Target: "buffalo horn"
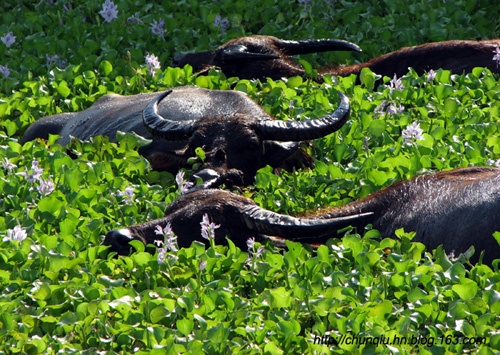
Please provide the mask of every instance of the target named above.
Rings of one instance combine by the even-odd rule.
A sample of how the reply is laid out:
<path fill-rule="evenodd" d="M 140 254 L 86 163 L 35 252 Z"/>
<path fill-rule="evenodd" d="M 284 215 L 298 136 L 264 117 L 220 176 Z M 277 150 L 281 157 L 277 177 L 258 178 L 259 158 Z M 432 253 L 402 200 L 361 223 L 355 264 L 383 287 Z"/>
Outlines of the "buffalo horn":
<path fill-rule="evenodd" d="M 278 120 L 262 120 L 255 124 L 255 129 L 261 138 L 270 140 L 283 141 L 299 141 L 310 140 L 320 138 L 336 131 L 342 127 L 348 118 L 350 111 L 349 99 L 344 94 L 339 91 L 340 99 L 339 105 L 332 114 L 316 119 L 309 119 L 301 121 L 296 121 L 290 120 L 286 121 Z"/>
<path fill-rule="evenodd" d="M 308 40 L 296 41 L 280 40 L 274 43 L 276 46 L 282 50 L 285 54 L 290 55 L 295 55 L 313 53 L 331 51 L 349 51 L 362 52 L 361 48 L 355 44 L 347 41 L 342 40 L 326 39 L 320 39 L 318 40 Z"/>
<path fill-rule="evenodd" d="M 143 122 L 148 131 L 155 137 L 172 141 L 177 141 L 186 140 L 190 137 L 194 130 L 194 120 L 178 121 L 167 120 L 158 113 L 158 107 L 160 102 L 173 91 L 171 89 L 162 93 L 149 103 L 143 111 Z"/>
<path fill-rule="evenodd" d="M 262 53 L 249 52 L 247 47 L 243 45 L 232 45 L 223 50 L 223 59 L 226 60 L 271 60 L 280 58 L 281 56 Z"/>
<path fill-rule="evenodd" d="M 313 218 L 298 218 L 269 211 L 257 206 L 245 206 L 241 208 L 241 218 L 250 230 L 256 231 L 262 234 L 273 236 L 277 236 L 292 240 L 297 240 L 323 236 L 349 226 L 361 219 L 365 218 L 373 214 L 372 212 L 341 217 L 337 217 L 325 219 Z"/>

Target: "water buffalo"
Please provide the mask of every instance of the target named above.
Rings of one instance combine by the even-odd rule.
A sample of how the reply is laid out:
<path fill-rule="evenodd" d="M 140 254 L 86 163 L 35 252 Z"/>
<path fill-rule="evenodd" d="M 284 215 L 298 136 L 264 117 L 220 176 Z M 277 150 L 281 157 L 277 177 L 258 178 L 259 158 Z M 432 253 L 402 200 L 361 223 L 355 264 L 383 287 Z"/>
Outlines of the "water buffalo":
<path fill-rule="evenodd" d="M 277 121 L 244 93 L 237 91 L 210 90 L 194 87 L 180 87 L 160 93 L 150 93 L 128 96 L 109 94 L 98 99 L 90 108 L 78 113 L 64 113 L 42 118 L 31 125 L 21 139 L 21 143 L 38 138 L 47 139 L 49 134 L 56 134 L 60 136 L 58 143 L 65 145 L 69 143 L 72 136 L 84 140 L 100 135 L 108 136 L 113 142 L 117 131 L 134 132 L 153 141 L 149 145 L 139 148 L 139 153 L 148 159 L 153 169 L 175 173 L 182 167 L 186 167 L 188 158 L 196 156 L 195 149 L 201 147 L 206 154 L 203 165 L 197 175 L 215 186 L 221 183 L 244 185 L 251 183 L 257 170 L 267 165 L 288 169 L 311 165 L 313 159 L 299 147 L 301 141 L 314 139 L 325 136 L 339 129 L 346 121 L 349 115 L 349 100 L 341 92 L 339 105 L 332 114 L 316 119 Z"/>
<path fill-rule="evenodd" d="M 193 240 L 203 241 L 200 234 L 200 222 L 205 212 L 220 228 L 215 230 L 215 242 L 224 244 L 226 236 L 243 249 L 247 238 L 254 237 L 259 241 L 269 237 L 279 245 L 284 243 L 279 238 L 313 244 L 324 243 L 329 237 L 335 237 L 338 230 L 350 225 L 361 231 L 368 223 L 380 231 L 383 237 L 394 237 L 396 229 L 403 228 L 407 231 L 416 231 L 413 241 L 420 242 L 432 250 L 442 244 L 446 252 L 457 256 L 474 246 L 476 251 L 472 261 L 477 261 L 480 251 L 484 251 L 484 261 L 489 263 L 496 258 L 500 258 L 500 247 L 492 235 L 496 231 L 500 231 L 500 168 L 480 167 L 469 167 L 417 176 L 410 180 L 401 181 L 366 197 L 343 206 L 330 209 L 310 218 L 296 218 L 271 212 L 258 207 L 252 200 L 227 191 L 210 189 L 186 194 L 175 201 L 166 209 L 166 217 L 125 228 L 108 232 L 103 243 L 121 254 L 129 253 L 129 240 L 139 240 L 151 245 L 155 239 L 161 239 L 154 232 L 156 225 L 164 226 L 170 222 L 173 231 L 178 237 L 179 248 L 189 246 Z"/>
<path fill-rule="evenodd" d="M 276 80 L 284 77 L 301 76 L 306 75 L 304 69 L 293 61 L 291 56 L 299 54 L 339 50 L 360 51 L 359 47 L 349 42 L 333 40 L 320 40 L 288 41 L 269 36 L 253 36 L 234 39 L 212 51 L 177 55 L 173 60 L 172 66 L 183 66 L 189 63 L 196 72 L 202 72 L 213 67 L 219 68 L 228 76 L 235 76 L 246 79 L 264 79 L 268 77 Z M 475 67 L 485 67 L 496 73 L 500 72 L 498 61 L 492 60 L 500 43 L 500 40 L 469 41 L 461 40 L 453 40 L 441 42 L 429 43 L 411 47 L 405 47 L 393 52 L 372 59 L 365 63 L 326 69 L 320 72 L 318 80 L 322 82 L 321 75 L 327 75 L 348 76 L 352 74 L 359 75 L 363 68 L 369 68 L 375 73 L 389 77 L 406 75 L 410 66 L 420 75 L 432 69 L 436 70 L 440 68 L 449 70 L 457 74 L 468 73 Z"/>

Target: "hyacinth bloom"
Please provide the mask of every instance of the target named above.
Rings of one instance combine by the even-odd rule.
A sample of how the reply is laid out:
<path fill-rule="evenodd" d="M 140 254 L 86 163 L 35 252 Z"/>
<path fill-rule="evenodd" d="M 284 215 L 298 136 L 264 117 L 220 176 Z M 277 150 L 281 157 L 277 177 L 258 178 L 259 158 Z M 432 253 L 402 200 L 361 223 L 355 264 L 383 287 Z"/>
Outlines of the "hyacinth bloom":
<path fill-rule="evenodd" d="M 264 250 L 264 247 L 262 246 L 258 248 L 257 252 L 254 252 L 255 238 L 248 238 L 247 241 L 248 252 L 250 255 L 251 256 L 255 256 L 256 258 L 260 258 Z"/>
<path fill-rule="evenodd" d="M 229 20 L 226 18 L 222 18 L 220 14 L 217 14 L 215 18 L 213 23 L 213 27 L 218 28 L 219 28 L 223 31 L 227 30 L 229 28 L 230 24 Z"/>
<path fill-rule="evenodd" d="M 432 82 L 435 78 L 437 73 L 433 70 L 431 69 L 427 74 L 427 81 L 428 83 Z"/>
<path fill-rule="evenodd" d="M 208 240 L 213 240 L 215 237 L 215 229 L 219 228 L 221 226 L 209 221 L 209 218 L 207 214 L 204 214 L 204 215 L 200 224 L 201 226 L 201 233 L 202 237 Z"/>
<path fill-rule="evenodd" d="M 497 46 L 495 49 L 495 54 L 492 59 L 492 60 L 496 62 L 496 64 L 497 68 L 500 64 L 500 46 Z"/>
<path fill-rule="evenodd" d="M 27 168 L 26 168 L 25 172 L 19 173 L 19 175 L 23 176 L 27 179 L 30 184 L 32 184 L 39 180 L 44 171 L 44 169 L 39 167 L 39 162 L 35 160 L 32 163 L 31 169 L 31 173 L 29 172 Z"/>
<path fill-rule="evenodd" d="M 419 123 L 417 122 L 413 122 L 413 123 L 407 126 L 402 132 L 402 137 L 404 138 L 404 142 L 405 144 L 409 144 L 418 140 L 422 140 L 424 139 L 423 135 L 423 131 L 420 127 Z"/>
<path fill-rule="evenodd" d="M 16 36 L 13 35 L 13 32 L 9 32 L 0 38 L 1 40 L 6 46 L 8 48 L 13 44 L 16 42 Z"/>
<path fill-rule="evenodd" d="M 199 268 L 200 271 L 202 271 L 206 268 L 207 264 L 207 261 L 203 261 L 203 259 L 200 259 Z"/>
<path fill-rule="evenodd" d="M 10 69 L 9 71 L 8 65 L 2 66 L 1 64 L 0 66 L 0 73 L 6 78 L 8 78 L 10 75 Z"/>
<path fill-rule="evenodd" d="M 9 229 L 7 232 L 7 236 L 3 238 L 3 242 L 10 241 L 10 242 L 17 241 L 23 241 L 27 236 L 26 230 L 25 232 L 20 225 L 18 225 L 13 228 L 15 229 Z"/>
<path fill-rule="evenodd" d="M 158 248 L 158 255 L 157 260 L 158 264 L 163 264 L 165 262 L 166 256 L 166 252 L 167 252 L 166 248 Z"/>
<path fill-rule="evenodd" d="M 179 171 L 176 176 L 175 181 L 176 179 L 176 183 L 179 188 L 180 195 L 185 193 L 194 185 L 192 182 L 188 182 L 184 180 L 184 171 Z"/>
<path fill-rule="evenodd" d="M 155 240 L 154 243 L 159 247 L 164 244 L 164 247 L 158 248 L 158 252 L 159 252 L 157 260 L 158 264 L 164 264 L 166 257 L 166 253 L 170 250 L 175 252 L 178 251 L 177 242 L 171 227 L 170 223 L 166 223 L 168 224 L 163 228 L 159 225 L 156 226 L 155 234 L 164 236 L 164 241 L 160 240 Z"/>
<path fill-rule="evenodd" d="M 170 223 L 166 223 L 168 224 L 163 228 L 159 225 L 156 226 L 155 234 L 164 236 L 164 241 L 158 240 L 154 241 L 158 246 L 163 245 L 165 246 L 165 249 L 173 251 L 178 251 L 176 238 L 174 235 L 173 231 L 172 231 Z"/>
<path fill-rule="evenodd" d="M 158 35 L 163 38 L 165 31 L 163 28 L 164 24 L 165 23 L 163 19 L 161 19 L 157 22 L 156 20 L 153 20 L 153 22 L 151 25 L 153 34 Z"/>
<path fill-rule="evenodd" d="M 148 54 L 150 55 L 146 55 L 145 59 L 146 65 L 151 76 L 155 76 L 157 70 L 161 69 L 161 66 L 158 57 L 153 54 Z"/>
<path fill-rule="evenodd" d="M 112 1 L 108 0 L 106 0 L 101 11 L 98 13 L 104 18 L 105 22 L 110 22 L 115 19 L 116 19 L 118 14 L 117 7 Z"/>
<path fill-rule="evenodd" d="M 9 173 L 13 171 L 13 169 L 17 168 L 17 166 L 12 163 L 9 159 L 5 158 L 1 161 L 2 168 L 9 171 Z"/>
<path fill-rule="evenodd" d="M 390 85 L 389 88 L 391 92 L 394 90 L 402 90 L 406 87 L 404 87 L 400 78 L 398 79 L 396 75 L 396 73 L 393 78 L 390 82 L 389 85 Z"/>
<path fill-rule="evenodd" d="M 38 190 L 42 197 L 50 194 L 54 191 L 55 187 L 54 181 L 53 183 L 50 179 L 50 178 L 46 180 L 40 177 L 39 182 L 40 183 L 37 187 L 37 191 Z"/>

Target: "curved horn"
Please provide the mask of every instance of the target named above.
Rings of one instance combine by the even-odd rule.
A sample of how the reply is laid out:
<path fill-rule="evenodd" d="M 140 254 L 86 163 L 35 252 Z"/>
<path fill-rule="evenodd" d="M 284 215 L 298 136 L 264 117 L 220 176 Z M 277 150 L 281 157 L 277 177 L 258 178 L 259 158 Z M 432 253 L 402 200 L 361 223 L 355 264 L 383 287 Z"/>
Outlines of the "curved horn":
<path fill-rule="evenodd" d="M 150 102 L 143 111 L 143 123 L 147 129 L 154 137 L 172 141 L 186 140 L 190 137 L 194 130 L 194 120 L 178 121 L 169 120 L 164 118 L 158 114 L 158 107 L 160 102 L 174 90 L 170 89 L 162 93 Z"/>
<path fill-rule="evenodd" d="M 346 122 L 350 112 L 350 107 L 349 100 L 342 92 L 338 91 L 340 97 L 340 101 L 339 105 L 332 114 L 316 119 L 309 119 L 302 121 L 292 121 L 268 120 L 258 121 L 255 125 L 255 129 L 261 138 L 266 139 L 280 141 L 300 141 L 316 139 L 323 137 L 340 129 Z"/>
<path fill-rule="evenodd" d="M 353 43 L 346 41 L 342 40 L 326 39 L 321 39 L 317 40 L 308 40 L 296 41 L 280 40 L 275 42 L 275 45 L 279 48 L 285 53 L 289 55 L 293 55 L 313 53 L 331 51 L 349 51 L 362 52 L 361 48 L 357 45 Z"/>
<path fill-rule="evenodd" d="M 271 60 L 280 58 L 280 56 L 268 54 L 261 53 L 249 52 L 247 47 L 243 45 L 231 45 L 224 49 L 222 54 L 224 60 Z"/>
<path fill-rule="evenodd" d="M 358 221 L 372 215 L 373 213 L 364 213 L 341 217 L 337 217 L 325 219 L 313 218 L 298 218 L 269 211 L 257 206 L 245 206 L 241 208 L 240 217 L 246 224 L 249 229 L 253 230 L 266 235 L 282 237 L 286 239 L 293 240 L 308 239 L 314 237 L 319 237 L 349 226 Z"/>

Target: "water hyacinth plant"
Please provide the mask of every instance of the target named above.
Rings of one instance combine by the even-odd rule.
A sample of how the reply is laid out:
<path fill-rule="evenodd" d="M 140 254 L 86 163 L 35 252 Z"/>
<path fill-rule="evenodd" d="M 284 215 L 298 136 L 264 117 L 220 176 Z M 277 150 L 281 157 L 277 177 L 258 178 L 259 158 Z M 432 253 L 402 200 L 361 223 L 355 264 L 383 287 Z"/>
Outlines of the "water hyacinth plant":
<path fill-rule="evenodd" d="M 114 2 L 110 0 L 106 0 L 104 4 L 102 6 L 102 10 L 98 13 L 104 18 L 105 22 L 110 22 L 117 18 L 118 12 L 117 7 L 114 3 Z"/>
<path fill-rule="evenodd" d="M 0 353 L 129 353 L 140 354 L 203 353 L 214 354 L 351 353 L 494 354 L 500 351 L 499 265 L 469 265 L 465 256 L 450 260 L 442 249 L 426 250 L 422 244 L 411 242 L 412 231 L 398 231 L 394 239 L 382 238 L 375 230 L 350 230 L 341 240 L 336 235 L 316 250 L 298 243 L 288 243 L 285 251 L 251 240 L 243 251 L 228 241 L 227 246 L 197 243 L 180 250 L 165 224 L 160 227 L 156 252 L 133 240 L 134 253 L 121 257 L 112 256 L 101 243 L 107 231 L 163 217 L 166 207 L 187 188 L 183 177 L 152 170 L 136 150 L 143 143 L 132 135 L 119 136 L 117 145 L 100 136 L 88 142 L 73 141 L 67 148 L 55 144 L 56 137 L 20 145 L 19 139 L 30 124 L 42 116 L 83 110 L 107 93 L 128 95 L 186 85 L 245 92 L 278 119 L 292 119 L 301 114 L 319 118 L 336 106 L 336 89 L 346 93 L 351 103 L 351 117 L 339 133 L 311 142 L 305 149 L 315 158 L 315 168 L 278 173 L 266 166 L 257 173 L 255 185 L 237 192 L 250 197 L 260 206 L 285 214 L 303 215 L 361 198 L 392 183 L 422 173 L 468 166 L 495 165 L 499 160 L 500 78 L 481 68 L 462 76 L 438 69 L 420 77 L 411 71 L 398 78 L 380 78 L 367 70 L 358 78 L 326 78 L 322 85 L 300 77 L 283 80 L 251 81 L 228 77 L 214 69 L 207 76 L 193 75 L 192 68 L 169 68 L 173 56 L 181 52 L 209 50 L 236 37 L 253 34 L 276 35 L 284 39 L 341 38 L 361 45 L 363 53 L 321 53 L 302 57 L 314 66 L 359 63 L 404 46 L 450 39 L 484 39 L 497 37 L 498 4 L 482 1 L 408 3 L 394 0 L 386 10 L 367 2 L 302 1 L 296 7 L 263 0 L 235 3 L 208 0 L 195 3 L 119 1 L 4 3 L 0 15 L 0 36 L 13 44 L 0 43 L 0 194 Z M 208 237 L 221 230 L 207 215 L 200 226 Z M 144 58 L 154 52 L 160 66 L 153 77 Z M 213 27 L 216 19 L 230 21 L 226 28 Z M 405 135 L 415 143 L 403 144 Z"/>
<path fill-rule="evenodd" d="M 7 236 L 3 238 L 2 242 L 14 242 L 12 241 L 20 242 L 27 238 L 27 234 L 25 230 L 19 225 L 18 225 L 13 228 L 14 229 L 9 229 L 7 232 Z"/>
<path fill-rule="evenodd" d="M 0 36 L 0 40 L 4 43 L 7 48 L 11 47 L 16 41 L 16 36 L 13 35 L 13 32 L 8 32 L 8 33 L 1 37 Z"/>

